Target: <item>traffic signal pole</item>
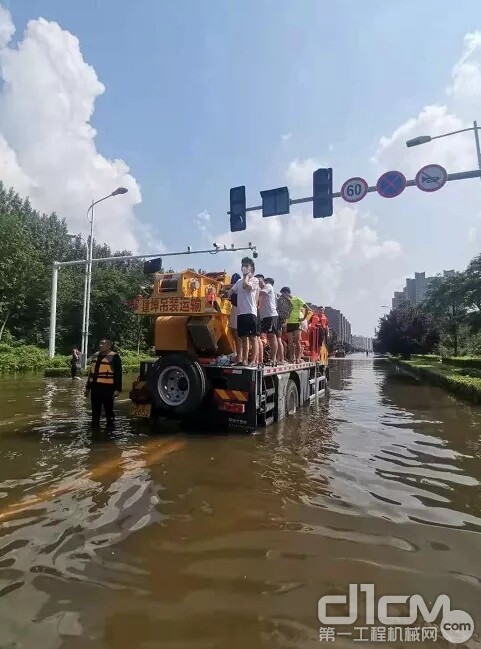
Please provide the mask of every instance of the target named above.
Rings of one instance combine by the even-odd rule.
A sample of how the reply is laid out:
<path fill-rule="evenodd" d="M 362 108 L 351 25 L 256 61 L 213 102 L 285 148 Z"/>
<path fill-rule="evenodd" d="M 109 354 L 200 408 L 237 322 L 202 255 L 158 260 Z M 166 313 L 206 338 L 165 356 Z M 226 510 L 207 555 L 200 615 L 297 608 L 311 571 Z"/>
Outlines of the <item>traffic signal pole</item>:
<path fill-rule="evenodd" d="M 172 252 L 123 256 L 118 256 L 89 259 L 91 264 L 102 262 L 106 263 L 110 263 L 122 261 L 148 259 L 181 256 L 187 256 L 203 254 L 217 254 L 223 252 L 231 252 L 248 251 L 252 252 L 255 258 L 257 255 L 257 247 L 249 242 L 248 246 L 240 247 L 235 247 L 233 243 L 231 247 L 215 245 L 212 249 L 192 251 L 189 245 L 187 250 Z M 87 260 L 77 260 L 61 262 L 54 261 L 52 269 L 51 297 L 50 314 L 49 343 L 49 358 L 55 357 L 56 341 L 56 325 L 58 273 L 61 267 L 65 267 L 79 265 L 85 266 Z M 86 349 L 84 354 L 88 355 L 88 350 Z"/>
<path fill-rule="evenodd" d="M 448 174 L 447 181 L 451 181 L 475 178 L 481 178 L 481 168 L 476 170 Z M 313 196 L 290 200 L 290 205 L 295 205 L 313 202 Z M 246 212 L 262 211 L 263 207 L 261 204 L 256 206 L 246 207 Z M 407 180 L 406 187 L 416 186 L 415 179 L 411 180 Z M 369 186 L 367 192 L 370 193 L 377 192 L 376 186 Z M 341 198 L 341 193 L 339 192 L 332 192 L 332 198 Z"/>

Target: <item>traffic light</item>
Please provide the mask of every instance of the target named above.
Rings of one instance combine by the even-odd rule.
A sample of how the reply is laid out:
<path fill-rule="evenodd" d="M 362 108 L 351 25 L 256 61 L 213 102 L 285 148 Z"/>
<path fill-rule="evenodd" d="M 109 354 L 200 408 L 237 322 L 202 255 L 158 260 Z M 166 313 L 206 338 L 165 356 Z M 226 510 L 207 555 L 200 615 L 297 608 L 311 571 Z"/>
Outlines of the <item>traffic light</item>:
<path fill-rule="evenodd" d="M 333 212 L 332 181 L 332 168 L 320 168 L 313 172 L 313 218 L 323 218 L 332 216 Z"/>
<path fill-rule="evenodd" d="M 230 188 L 230 228 L 231 232 L 236 232 L 246 230 L 246 195 L 245 186 Z"/>
<path fill-rule="evenodd" d="M 159 272 L 162 270 L 162 259 L 160 258 L 155 258 L 144 262 L 143 271 L 144 274 L 150 274 L 154 273 Z"/>

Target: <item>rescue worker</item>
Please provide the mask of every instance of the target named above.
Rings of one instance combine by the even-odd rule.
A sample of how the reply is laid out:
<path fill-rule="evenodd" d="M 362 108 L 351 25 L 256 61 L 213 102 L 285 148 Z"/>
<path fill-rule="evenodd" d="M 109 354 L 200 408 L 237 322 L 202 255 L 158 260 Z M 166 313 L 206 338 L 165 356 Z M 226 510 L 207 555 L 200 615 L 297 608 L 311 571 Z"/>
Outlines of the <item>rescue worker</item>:
<path fill-rule="evenodd" d="M 320 324 L 321 328 L 325 330 L 327 333 L 328 329 L 328 320 L 327 316 L 325 312 L 325 308 L 324 307 L 320 307 L 319 314 L 320 320 Z"/>
<path fill-rule="evenodd" d="M 118 396 L 122 389 L 122 363 L 119 355 L 112 350 L 112 344 L 110 340 L 106 338 L 102 338 L 99 345 L 99 352 L 93 357 L 86 386 L 86 395 L 90 393 L 92 412 L 92 425 L 97 427 L 100 423 L 101 414 L 103 406 L 104 409 L 108 427 L 114 427 L 114 399 Z"/>

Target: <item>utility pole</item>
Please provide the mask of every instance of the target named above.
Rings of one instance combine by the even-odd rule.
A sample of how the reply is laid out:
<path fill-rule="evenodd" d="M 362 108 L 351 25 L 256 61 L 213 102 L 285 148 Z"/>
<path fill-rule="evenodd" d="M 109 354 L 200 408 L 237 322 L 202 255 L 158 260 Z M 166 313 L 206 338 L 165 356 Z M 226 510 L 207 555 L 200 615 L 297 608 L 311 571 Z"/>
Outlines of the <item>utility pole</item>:
<path fill-rule="evenodd" d="M 81 345 L 82 367 L 85 371 L 87 361 L 88 351 L 89 326 L 90 312 L 91 277 L 92 273 L 93 244 L 94 238 L 94 208 L 97 204 L 117 195 L 122 195 L 128 192 L 128 188 L 119 187 L 110 194 L 92 202 L 87 211 L 87 218 L 90 223 L 90 234 L 87 247 L 87 259 L 85 265 L 84 293 L 82 319 L 82 341 Z"/>

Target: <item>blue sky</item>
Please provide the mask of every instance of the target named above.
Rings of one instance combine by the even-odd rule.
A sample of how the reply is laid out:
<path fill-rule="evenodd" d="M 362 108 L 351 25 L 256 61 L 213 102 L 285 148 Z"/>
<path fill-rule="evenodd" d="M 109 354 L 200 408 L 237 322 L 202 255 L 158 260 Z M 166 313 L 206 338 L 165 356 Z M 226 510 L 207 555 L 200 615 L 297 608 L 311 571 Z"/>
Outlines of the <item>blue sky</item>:
<path fill-rule="evenodd" d="M 416 118 L 424 106 L 443 101 L 453 66 L 461 58 L 464 35 L 481 27 L 479 0 L 451 3 L 404 1 L 389 2 L 250 0 L 235 3 L 218 0 L 204 3 L 194 1 L 114 0 L 70 2 L 63 0 L 3 0 L 2 5 L 10 11 L 19 41 L 29 20 L 41 17 L 57 23 L 80 40 L 80 51 L 106 89 L 96 101 L 91 123 L 97 131 L 96 149 L 108 159 L 122 158 L 142 190 L 142 204 L 135 206 L 135 216 L 151 226 L 168 249 L 204 243 L 194 220 L 201 211 L 210 214 L 208 231 L 219 236 L 228 231 L 228 195 L 230 186 L 246 184 L 249 203 L 259 203 L 259 190 L 284 185 L 290 163 L 310 159 L 333 166 L 336 189 L 350 176 L 362 175 L 373 185 L 390 151 L 382 153 L 377 164 L 372 161 L 382 136 L 389 137 L 410 118 Z M 476 251 L 472 245 L 480 204 L 459 216 L 456 205 L 460 190 L 445 189 L 443 196 L 418 196 L 411 188 L 393 202 L 371 195 L 360 204 L 358 223 L 374 229 L 380 239 L 398 242 L 401 250 L 382 287 L 372 279 L 384 269 L 384 257 L 376 264 L 355 265 L 359 291 L 345 290 L 354 267 L 336 258 L 337 287 L 335 294 L 311 295 L 298 270 L 287 273 L 287 278 L 308 299 L 340 305 L 356 331 L 369 334 L 395 286 L 405 274 L 424 269 L 432 273 L 447 267 L 462 267 Z M 372 286 L 379 293 L 362 316 L 363 290 Z M 300 185 L 291 189 L 291 197 L 311 193 Z M 318 266 L 311 266 L 307 276 L 323 273 Z M 465 193 L 477 200 L 473 185 Z M 319 237 L 331 234 L 320 230 Z M 269 236 L 262 244 L 269 247 Z"/>

